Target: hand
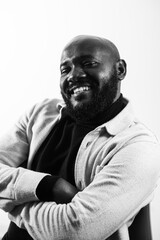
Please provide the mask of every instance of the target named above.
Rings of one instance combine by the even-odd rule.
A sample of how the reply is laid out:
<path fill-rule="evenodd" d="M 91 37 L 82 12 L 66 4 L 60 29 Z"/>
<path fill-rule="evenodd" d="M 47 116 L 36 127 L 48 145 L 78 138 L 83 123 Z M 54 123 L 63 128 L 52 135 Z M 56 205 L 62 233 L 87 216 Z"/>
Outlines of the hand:
<path fill-rule="evenodd" d="M 69 203 L 76 194 L 78 191 L 74 186 L 62 178 L 59 178 L 54 185 L 53 189 L 52 190 L 53 201 L 55 201 L 57 203 Z"/>

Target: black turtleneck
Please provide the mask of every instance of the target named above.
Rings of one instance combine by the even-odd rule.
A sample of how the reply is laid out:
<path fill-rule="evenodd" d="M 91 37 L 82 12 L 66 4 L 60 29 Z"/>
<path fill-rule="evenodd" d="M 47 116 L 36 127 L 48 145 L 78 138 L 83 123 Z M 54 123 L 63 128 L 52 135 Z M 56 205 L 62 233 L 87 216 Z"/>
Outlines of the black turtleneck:
<path fill-rule="evenodd" d="M 44 201 L 49 201 L 50 197 L 50 192 L 58 178 L 60 177 L 66 180 L 70 183 L 75 186 L 74 175 L 74 168 L 76 156 L 81 143 L 86 134 L 94 129 L 98 126 L 110 120 L 118 114 L 124 107 L 123 95 L 121 95 L 118 100 L 111 105 L 111 107 L 102 113 L 98 114 L 90 123 L 86 123 L 77 121 L 67 114 L 67 110 L 61 120 L 53 128 L 39 149 L 34 158 L 32 166 L 32 169 L 36 171 L 49 173 L 53 176 L 47 176 L 42 179 L 37 188 L 36 193 L 39 200 Z"/>

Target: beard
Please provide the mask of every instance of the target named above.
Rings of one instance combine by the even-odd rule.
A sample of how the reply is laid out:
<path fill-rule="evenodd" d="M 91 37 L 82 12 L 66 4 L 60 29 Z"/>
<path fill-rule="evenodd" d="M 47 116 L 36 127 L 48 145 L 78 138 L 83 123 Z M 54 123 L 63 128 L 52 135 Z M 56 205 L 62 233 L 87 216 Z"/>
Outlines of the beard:
<path fill-rule="evenodd" d="M 98 87 L 94 87 L 92 96 L 90 101 L 86 103 L 82 103 L 77 106 L 73 107 L 73 106 L 69 98 L 62 92 L 61 93 L 67 108 L 67 112 L 68 112 L 70 116 L 79 121 L 89 122 L 90 121 L 101 113 L 109 109 L 114 101 L 117 95 L 118 87 L 118 82 L 117 73 L 115 69 L 113 69 L 113 71 L 107 83 L 100 89 Z"/>

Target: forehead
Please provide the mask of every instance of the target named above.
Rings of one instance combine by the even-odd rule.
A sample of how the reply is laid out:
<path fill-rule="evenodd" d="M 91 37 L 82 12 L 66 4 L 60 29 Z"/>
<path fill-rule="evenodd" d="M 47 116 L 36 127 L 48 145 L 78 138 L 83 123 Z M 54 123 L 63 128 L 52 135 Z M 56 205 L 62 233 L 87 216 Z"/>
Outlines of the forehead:
<path fill-rule="evenodd" d="M 99 41 L 94 39 L 86 39 L 84 40 L 80 40 L 74 41 L 68 44 L 65 48 L 62 53 L 61 59 L 61 63 L 62 63 L 68 60 L 69 61 L 71 61 L 78 58 L 88 57 L 92 58 L 101 59 L 105 57 L 109 58 L 111 54 L 111 53 L 110 49 Z"/>

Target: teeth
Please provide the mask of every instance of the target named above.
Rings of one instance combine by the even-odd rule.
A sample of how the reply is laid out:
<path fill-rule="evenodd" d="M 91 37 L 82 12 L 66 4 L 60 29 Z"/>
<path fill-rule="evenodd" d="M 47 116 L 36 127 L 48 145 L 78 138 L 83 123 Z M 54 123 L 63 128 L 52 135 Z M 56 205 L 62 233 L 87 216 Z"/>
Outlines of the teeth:
<path fill-rule="evenodd" d="M 90 88 L 88 86 L 84 86 L 84 87 L 75 88 L 73 91 L 74 95 L 75 94 L 85 91 L 88 91 Z"/>

